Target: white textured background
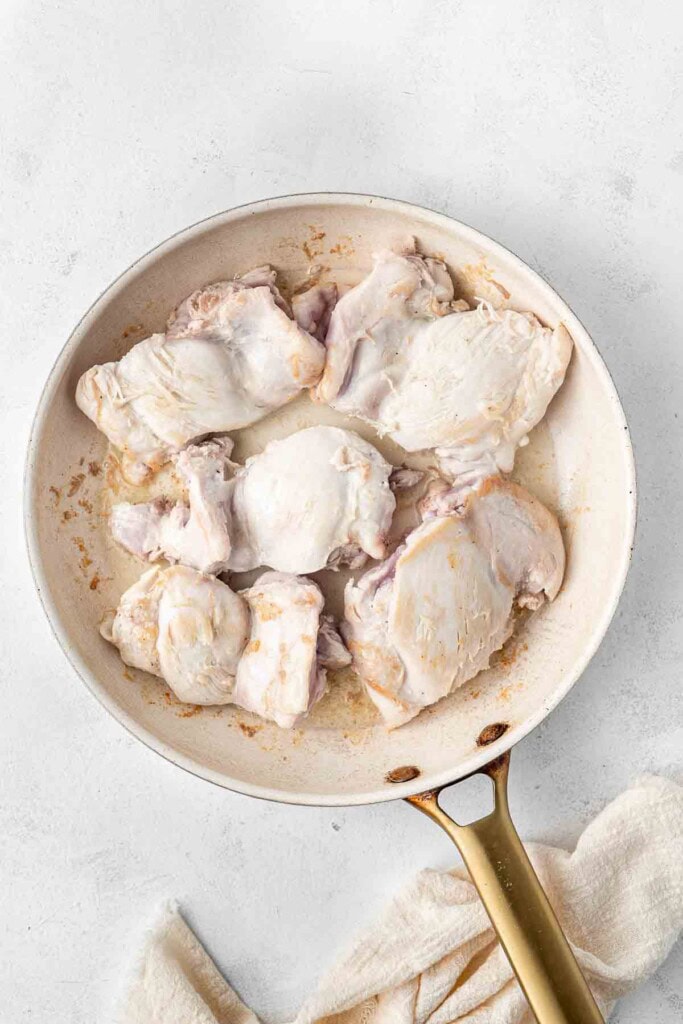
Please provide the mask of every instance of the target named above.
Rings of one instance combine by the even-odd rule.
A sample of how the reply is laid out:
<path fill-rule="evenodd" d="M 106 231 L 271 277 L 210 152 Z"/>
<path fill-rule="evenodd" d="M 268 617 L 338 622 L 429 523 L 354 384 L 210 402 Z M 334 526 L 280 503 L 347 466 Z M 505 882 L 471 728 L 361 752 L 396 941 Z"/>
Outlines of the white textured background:
<path fill-rule="evenodd" d="M 0 1021 L 81 1024 L 104 1020 L 138 925 L 165 897 L 177 896 L 206 945 L 246 1000 L 272 1021 L 289 1016 L 345 941 L 420 866 L 448 865 L 453 855 L 444 836 L 403 804 L 355 810 L 284 809 L 230 795 L 180 772 L 129 738 L 83 690 L 48 631 L 29 578 L 20 522 L 22 461 L 33 410 L 53 360 L 75 322 L 110 280 L 146 249 L 183 226 L 229 206 L 272 195 L 329 189 L 370 192 L 415 201 L 454 215 L 506 244 L 547 277 L 590 330 L 614 375 L 631 424 L 639 468 L 640 518 L 635 561 L 617 617 L 590 669 L 558 711 L 514 753 L 513 806 L 522 835 L 571 845 L 590 815 L 645 770 L 683 776 L 682 662 L 683 657 L 682 430 L 683 13 L 679 3 L 591 0 L 453 0 L 288 0 L 155 0 L 3 0 L 0 10 L 0 145 L 1 449 L 0 644 L 3 696 L 0 717 Z M 679 946 L 655 978 L 615 1012 L 619 1024 L 675 1024 L 683 1016 L 683 949 Z"/>

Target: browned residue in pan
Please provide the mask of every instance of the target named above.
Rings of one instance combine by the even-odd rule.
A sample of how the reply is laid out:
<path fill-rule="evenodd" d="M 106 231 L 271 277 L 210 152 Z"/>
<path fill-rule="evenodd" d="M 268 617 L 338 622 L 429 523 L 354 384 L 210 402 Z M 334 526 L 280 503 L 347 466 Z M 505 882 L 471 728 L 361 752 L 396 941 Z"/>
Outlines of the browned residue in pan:
<path fill-rule="evenodd" d="M 89 589 L 93 591 L 97 590 L 99 586 L 103 581 L 102 577 L 101 577 L 96 573 L 90 581 L 89 585 Z"/>
<path fill-rule="evenodd" d="M 510 683 L 501 689 L 496 696 L 498 701 L 503 702 L 509 702 L 512 698 L 514 692 L 520 692 L 524 690 L 525 684 L 521 682 Z"/>
<path fill-rule="evenodd" d="M 309 239 L 303 242 L 301 247 L 308 260 L 312 261 L 322 254 L 323 250 L 321 242 L 325 237 L 325 232 L 313 225 L 309 225 L 309 229 L 311 233 Z"/>
<path fill-rule="evenodd" d="M 352 708 L 366 705 L 367 699 L 365 692 L 361 688 L 359 683 L 356 687 L 347 689 L 343 694 L 343 702 Z"/>
<path fill-rule="evenodd" d="M 293 297 L 307 291 L 311 288 L 319 284 L 323 276 L 330 268 L 326 265 L 322 265 L 318 263 L 315 268 L 311 268 L 312 272 L 303 280 L 294 286 L 291 290 L 291 296 Z"/>
<path fill-rule="evenodd" d="M 505 668 L 510 668 L 515 662 L 519 655 L 528 651 L 528 644 L 525 642 L 513 637 L 504 647 L 491 658 L 491 667 L 498 666 Z"/>
<path fill-rule="evenodd" d="M 420 776 L 421 772 L 419 768 L 415 766 L 400 766 L 388 772 L 385 777 L 386 781 L 390 783 L 402 783 L 410 781 Z"/>
<path fill-rule="evenodd" d="M 72 541 L 82 556 L 78 563 L 83 573 L 86 574 L 88 569 L 93 563 L 90 557 L 83 538 L 79 536 L 72 538 Z"/>
<path fill-rule="evenodd" d="M 509 728 L 509 723 L 493 723 L 487 726 L 482 730 L 477 738 L 476 742 L 478 746 L 485 746 L 494 742 L 504 735 Z"/>
<path fill-rule="evenodd" d="M 177 717 L 186 718 L 193 717 L 200 713 L 203 709 L 203 705 L 193 705 L 185 708 L 176 712 Z"/>
<path fill-rule="evenodd" d="M 54 497 L 55 506 L 58 505 L 61 499 L 61 490 L 54 486 L 50 486 L 49 489 L 50 494 Z"/>
<path fill-rule="evenodd" d="M 247 737 L 252 738 L 261 730 L 262 726 L 249 724 L 238 720 L 238 726 L 242 733 Z"/>
<path fill-rule="evenodd" d="M 71 477 L 67 492 L 67 497 L 73 497 L 82 485 L 85 479 L 85 473 L 79 473 Z"/>
<path fill-rule="evenodd" d="M 342 236 L 338 242 L 329 249 L 329 253 L 333 255 L 343 256 L 349 257 L 355 255 L 355 250 L 350 236 Z"/>

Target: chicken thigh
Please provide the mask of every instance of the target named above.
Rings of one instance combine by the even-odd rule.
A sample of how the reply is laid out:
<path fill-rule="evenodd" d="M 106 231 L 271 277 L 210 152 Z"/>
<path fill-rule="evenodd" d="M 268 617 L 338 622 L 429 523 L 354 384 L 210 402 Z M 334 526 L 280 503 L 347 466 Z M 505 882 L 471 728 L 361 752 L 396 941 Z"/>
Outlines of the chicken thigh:
<path fill-rule="evenodd" d="M 314 397 L 352 415 L 361 415 L 373 421 L 378 418 L 380 404 L 391 385 L 387 370 L 405 347 L 416 329 L 450 312 L 454 293 L 453 283 L 444 262 L 436 259 L 424 258 L 407 249 L 402 253 L 385 250 L 375 255 L 373 271 L 357 285 L 340 298 L 331 314 L 326 340 L 327 355 L 324 373 L 314 392 Z"/>
<path fill-rule="evenodd" d="M 369 558 L 383 558 L 386 553 L 385 543 L 395 506 L 395 498 L 389 486 L 391 466 L 372 445 L 351 431 L 329 426 L 316 426 L 299 431 L 283 439 L 270 442 L 262 453 L 248 460 L 236 477 L 232 506 L 232 520 L 241 535 L 234 545 L 229 568 L 244 571 L 263 564 L 285 572 L 307 573 L 342 563 L 360 567 Z"/>
<path fill-rule="evenodd" d="M 528 433 L 541 419 L 564 378 L 573 345 L 563 325 L 553 330 L 543 327 L 531 313 L 495 310 L 484 302 L 475 309 L 453 310 L 453 287 L 444 264 L 414 254 L 378 253 L 372 272 L 339 300 L 332 314 L 326 341 L 328 354 L 324 374 L 313 395 L 341 412 L 364 418 L 408 451 L 436 449 L 442 471 L 452 478 L 466 476 L 473 484 L 486 476 L 512 470 L 516 448 L 525 442 Z"/>
<path fill-rule="evenodd" d="M 321 616 L 323 598 L 318 586 L 308 579 L 267 571 L 252 587 L 238 595 L 219 580 L 181 565 L 164 569 L 152 568 L 122 596 L 116 613 L 104 621 L 101 635 L 118 647 L 124 663 L 164 678 L 180 701 L 201 705 L 234 703 L 288 729 L 297 723 L 326 691 L 326 671 L 349 663 L 350 657 L 329 616 Z"/>
<path fill-rule="evenodd" d="M 219 574 L 229 566 L 231 551 L 231 500 L 234 482 L 231 478 L 237 466 L 229 460 L 233 445 L 229 439 L 223 438 L 188 447 L 174 458 L 176 472 L 185 487 L 187 500 L 173 503 L 164 497 L 138 504 L 120 503 L 113 506 L 109 520 L 112 536 L 122 547 L 141 558 L 153 562 L 163 557 L 174 563 L 186 565 L 205 573 Z"/>
<path fill-rule="evenodd" d="M 211 433 L 221 433 L 249 425 L 294 398 L 302 389 L 314 385 L 323 371 L 325 347 L 303 329 L 286 313 L 285 304 L 274 285 L 274 273 L 268 268 L 259 268 L 242 278 L 209 286 L 186 299 L 172 317 L 166 334 L 156 334 L 135 345 L 121 360 L 90 368 L 79 380 L 75 399 L 81 409 L 123 454 L 124 471 L 130 480 L 138 483 L 192 441 Z"/>
<path fill-rule="evenodd" d="M 265 572 L 252 587 L 241 592 L 251 611 L 251 628 L 249 640 L 238 666 L 233 701 L 240 706 L 276 723 L 282 728 L 291 728 L 301 720 L 324 693 L 326 688 L 326 666 L 335 667 L 344 646 L 328 620 L 325 625 L 326 656 L 318 651 L 323 598 L 319 588 L 310 580 L 284 573 Z M 330 629 L 335 638 L 332 642 L 334 649 L 330 655 Z"/>
<path fill-rule="evenodd" d="M 172 507 L 161 501 L 137 505 L 115 505 L 110 520 L 113 537 L 132 553 L 152 561 L 162 556 L 208 572 L 245 571 L 264 565 L 283 572 L 306 573 L 344 563 L 359 567 L 370 557 L 382 559 L 396 501 L 388 482 L 392 468 L 374 447 L 352 431 L 317 425 L 268 444 L 264 451 L 237 468 L 229 459 L 230 448 L 218 441 L 191 447 L 176 459 L 187 486 L 189 505 L 181 502 Z"/>
<path fill-rule="evenodd" d="M 389 728 L 400 726 L 486 668 L 492 655 L 512 635 L 514 603 L 533 608 L 557 595 L 564 573 L 564 548 L 556 518 L 537 500 L 516 484 L 494 477 L 484 482 L 455 509 L 444 493 L 439 511 L 451 514 L 431 514 L 386 561 L 346 587 L 343 632 L 358 674 Z"/>
<path fill-rule="evenodd" d="M 250 618 L 247 603 L 221 581 L 183 566 L 174 566 L 166 569 L 152 568 L 122 595 L 116 615 L 105 620 L 101 630 L 104 637 L 117 646 L 125 663 L 164 678 L 180 701 L 203 705 L 230 703 L 240 657 L 248 638 Z"/>

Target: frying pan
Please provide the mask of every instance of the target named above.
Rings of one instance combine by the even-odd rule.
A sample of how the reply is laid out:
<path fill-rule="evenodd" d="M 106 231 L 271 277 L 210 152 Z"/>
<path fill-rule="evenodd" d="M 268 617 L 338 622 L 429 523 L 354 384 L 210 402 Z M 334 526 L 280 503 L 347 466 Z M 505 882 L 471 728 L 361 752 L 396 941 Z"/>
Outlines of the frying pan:
<path fill-rule="evenodd" d="M 29 553 L 37 588 L 57 639 L 88 688 L 129 731 L 166 758 L 209 781 L 247 795 L 289 803 L 332 805 L 375 803 L 404 797 L 442 826 L 458 846 L 537 1019 L 544 1024 L 600 1021 L 600 1015 L 512 826 L 506 796 L 508 752 L 559 703 L 583 671 L 605 633 L 617 605 L 628 568 L 635 518 L 634 466 L 627 425 L 609 373 L 584 328 L 554 291 L 517 257 L 477 231 L 443 215 L 397 201 L 358 195 L 325 193 L 272 199 L 218 214 L 170 238 L 133 265 L 96 301 L 72 334 L 51 372 L 35 419 L 27 460 L 25 514 Z M 105 527 L 108 505 L 126 492 L 113 460 L 106 461 L 106 441 L 76 408 L 73 398 L 77 378 L 92 364 L 120 357 L 132 343 L 162 328 L 169 311 L 194 288 L 269 261 L 291 293 L 313 278 L 354 284 L 369 268 L 372 252 L 412 235 L 425 253 L 442 256 L 453 271 L 458 295 L 533 312 L 551 326 L 564 322 L 576 345 L 564 386 L 519 456 L 514 476 L 558 513 L 567 549 L 567 574 L 559 598 L 522 624 L 509 647 L 491 668 L 401 729 L 388 733 L 378 724 L 349 669 L 340 675 L 302 728 L 288 733 L 233 707 L 194 709 L 178 704 L 156 679 L 126 668 L 97 630 L 101 617 L 142 570 L 139 564 L 113 547 Z M 491 815 L 466 826 L 457 825 L 437 804 L 443 787 L 478 772 L 487 773 L 494 782 L 495 806 Z M 267 440 L 315 422 L 340 422 L 337 415 L 302 398 L 237 436 L 237 459 L 261 449 Z M 338 605 L 343 579 L 328 572 L 318 577 L 332 608 Z M 402 455 L 362 424 L 350 423 L 397 462 Z"/>

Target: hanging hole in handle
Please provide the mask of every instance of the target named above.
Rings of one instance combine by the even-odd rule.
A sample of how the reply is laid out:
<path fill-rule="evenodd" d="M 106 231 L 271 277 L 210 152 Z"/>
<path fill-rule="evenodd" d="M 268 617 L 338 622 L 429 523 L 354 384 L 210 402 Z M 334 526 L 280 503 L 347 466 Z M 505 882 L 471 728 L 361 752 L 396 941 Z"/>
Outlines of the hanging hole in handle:
<path fill-rule="evenodd" d="M 441 791 L 439 798 L 439 804 L 459 826 L 465 826 L 489 816 L 495 809 L 495 793 L 493 780 L 485 774 L 477 773 Z"/>

